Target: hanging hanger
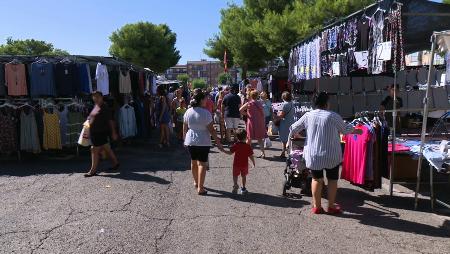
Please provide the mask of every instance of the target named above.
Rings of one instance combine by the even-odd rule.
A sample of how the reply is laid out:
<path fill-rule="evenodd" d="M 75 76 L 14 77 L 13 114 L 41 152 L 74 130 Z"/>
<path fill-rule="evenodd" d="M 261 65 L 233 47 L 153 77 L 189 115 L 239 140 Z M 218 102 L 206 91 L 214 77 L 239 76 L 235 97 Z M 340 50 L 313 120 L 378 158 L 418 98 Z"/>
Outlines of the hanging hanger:
<path fill-rule="evenodd" d="M 21 62 L 16 58 L 15 58 L 10 62 L 8 63 L 12 64 L 21 64 Z"/>
<path fill-rule="evenodd" d="M 63 63 L 68 64 L 73 62 L 67 57 L 64 57 L 60 62 L 61 63 Z"/>

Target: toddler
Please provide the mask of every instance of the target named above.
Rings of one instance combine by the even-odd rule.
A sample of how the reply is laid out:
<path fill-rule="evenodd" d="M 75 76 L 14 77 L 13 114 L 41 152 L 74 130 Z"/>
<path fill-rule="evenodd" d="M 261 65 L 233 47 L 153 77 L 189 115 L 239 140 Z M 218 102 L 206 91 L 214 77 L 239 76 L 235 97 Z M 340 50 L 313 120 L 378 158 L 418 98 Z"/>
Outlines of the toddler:
<path fill-rule="evenodd" d="M 236 137 L 238 142 L 231 146 L 230 152 L 224 152 L 230 155 L 234 153 L 233 172 L 233 177 L 234 185 L 232 191 L 233 194 L 237 194 L 239 187 L 237 183 L 240 174 L 242 181 L 241 194 L 245 194 L 248 193 L 246 186 L 246 177 L 248 174 L 249 167 L 248 158 L 252 161 L 254 168 L 255 166 L 255 160 L 253 155 L 253 151 L 251 146 L 245 142 L 247 137 L 246 131 L 242 129 L 236 130 Z"/>

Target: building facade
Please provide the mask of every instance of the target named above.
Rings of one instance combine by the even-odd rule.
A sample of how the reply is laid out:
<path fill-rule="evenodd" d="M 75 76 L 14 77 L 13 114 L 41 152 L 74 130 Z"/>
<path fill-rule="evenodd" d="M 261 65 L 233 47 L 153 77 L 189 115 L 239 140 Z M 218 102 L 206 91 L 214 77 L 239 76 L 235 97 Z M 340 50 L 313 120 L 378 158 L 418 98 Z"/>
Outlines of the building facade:
<path fill-rule="evenodd" d="M 177 80 L 178 75 L 183 74 L 187 74 L 187 65 L 176 65 L 176 66 L 169 68 L 165 73 L 165 75 L 166 79 L 171 80 Z"/>
<path fill-rule="evenodd" d="M 224 72 L 224 68 L 222 66 L 220 61 L 213 61 L 202 60 L 198 61 L 187 61 L 187 73 L 191 80 L 198 79 L 204 79 L 209 86 L 215 86 L 219 83 L 218 78 L 219 75 Z"/>

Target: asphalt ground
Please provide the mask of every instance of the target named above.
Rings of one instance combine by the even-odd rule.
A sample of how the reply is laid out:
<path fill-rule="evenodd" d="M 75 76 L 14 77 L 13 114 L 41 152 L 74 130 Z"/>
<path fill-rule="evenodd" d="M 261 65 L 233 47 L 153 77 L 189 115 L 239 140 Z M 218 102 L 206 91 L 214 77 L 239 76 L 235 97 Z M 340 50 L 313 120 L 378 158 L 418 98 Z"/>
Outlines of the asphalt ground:
<path fill-rule="evenodd" d="M 0 253 L 450 253 L 450 222 L 448 217 L 439 217 L 430 213 L 428 200 L 421 200 L 419 212 L 414 210 L 412 197 L 407 195 L 390 197 L 386 191 L 381 190 L 371 193 L 350 185 L 345 181 L 341 181 L 337 200 L 345 211 L 341 216 L 311 215 L 311 197 L 299 194 L 299 189 L 293 189 L 289 198 L 281 195 L 285 161 L 275 158 L 280 153 L 278 141 L 268 152 L 268 160 L 257 159 L 257 167 L 251 170 L 248 179 L 249 195 L 232 195 L 231 157 L 218 152 L 215 147 L 210 157 L 210 170 L 207 175 L 206 186 L 209 192 L 207 196 L 198 196 L 194 188 L 190 170 L 188 152 L 181 146 L 159 149 L 153 144 L 134 144 L 121 147 L 116 151 L 122 164 L 120 172 L 102 172 L 99 176 L 86 179 L 83 175 L 89 166 L 89 158 L 87 154 L 68 160 L 47 159 L 43 156 L 18 162 L 13 160 L 0 160 Z M 110 165 L 103 161 L 101 167 L 106 168 Z"/>

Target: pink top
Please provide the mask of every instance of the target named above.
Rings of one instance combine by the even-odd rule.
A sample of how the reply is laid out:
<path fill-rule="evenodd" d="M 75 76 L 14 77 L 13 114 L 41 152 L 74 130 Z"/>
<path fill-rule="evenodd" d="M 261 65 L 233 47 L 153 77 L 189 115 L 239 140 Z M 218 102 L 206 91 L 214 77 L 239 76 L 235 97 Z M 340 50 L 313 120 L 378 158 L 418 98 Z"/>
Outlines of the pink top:
<path fill-rule="evenodd" d="M 266 136 L 265 118 L 263 109 L 262 104 L 258 101 L 253 100 L 249 101 L 247 105 L 248 105 L 247 111 L 248 117 L 246 129 L 247 131 L 247 138 L 251 139 L 252 140 L 257 140 L 264 139 Z"/>
<path fill-rule="evenodd" d="M 410 148 L 406 146 L 400 144 L 396 144 L 395 147 L 395 151 L 398 152 L 410 151 Z M 389 143 L 388 146 L 388 152 L 392 152 L 393 150 L 392 143 Z"/>
<path fill-rule="evenodd" d="M 214 112 L 214 102 L 208 97 L 206 101 L 206 107 L 205 107 L 212 115 Z"/>
<path fill-rule="evenodd" d="M 23 64 L 15 64 L 9 63 L 5 65 L 5 77 L 6 85 L 8 89 L 8 95 L 13 96 L 23 96 L 28 95 L 27 83 L 26 80 L 26 74 L 25 65 Z"/>
<path fill-rule="evenodd" d="M 361 125 L 354 128 L 356 129 L 360 129 L 363 131 L 363 135 L 349 134 L 344 136 L 344 141 L 346 142 L 343 159 L 342 168 L 342 172 L 341 177 L 346 180 L 350 181 L 351 183 L 363 185 L 365 182 L 365 174 L 367 162 L 368 143 L 371 138 L 371 134 L 367 126 Z"/>

